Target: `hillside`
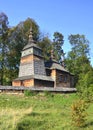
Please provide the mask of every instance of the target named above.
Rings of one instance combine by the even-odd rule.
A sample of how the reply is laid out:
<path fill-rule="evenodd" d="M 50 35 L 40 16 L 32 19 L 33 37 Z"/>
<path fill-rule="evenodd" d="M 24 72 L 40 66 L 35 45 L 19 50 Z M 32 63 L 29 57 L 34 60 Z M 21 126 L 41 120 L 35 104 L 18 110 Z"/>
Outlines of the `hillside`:
<path fill-rule="evenodd" d="M 78 99 L 77 95 L 75 94 L 55 94 L 55 95 L 44 92 L 45 93 L 34 94 L 30 96 L 26 96 L 23 94 L 19 95 L 7 94 L 0 94 L 0 130 L 79 130 L 76 128 L 71 125 L 71 105 L 74 101 Z M 92 113 L 93 108 L 93 104 L 90 104 L 90 106 L 88 109 L 88 118 L 86 126 L 82 128 L 79 128 L 79 129 L 83 130 L 92 130 L 93 128 L 93 115 L 92 117 L 93 111 Z"/>

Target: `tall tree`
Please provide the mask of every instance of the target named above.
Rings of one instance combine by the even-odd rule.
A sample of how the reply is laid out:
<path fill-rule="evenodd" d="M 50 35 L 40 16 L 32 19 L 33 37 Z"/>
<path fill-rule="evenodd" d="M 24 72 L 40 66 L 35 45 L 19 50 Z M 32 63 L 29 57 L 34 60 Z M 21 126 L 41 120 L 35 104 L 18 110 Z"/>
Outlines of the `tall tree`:
<path fill-rule="evenodd" d="M 43 52 L 43 54 L 45 61 L 50 59 L 51 53 L 50 53 L 52 48 L 52 44 L 51 40 L 47 37 L 44 37 L 38 42 L 39 48 L 40 46 Z"/>
<path fill-rule="evenodd" d="M 73 73 L 75 76 L 75 80 L 77 84 L 79 77 L 79 76 L 81 73 L 85 73 L 85 70 L 86 64 L 90 69 L 91 65 L 90 67 L 89 54 L 89 42 L 84 35 L 81 35 L 77 34 L 75 35 L 70 35 L 68 38 L 70 43 L 72 47 L 70 52 L 69 52 L 66 60 L 66 64 L 69 71 Z M 88 70 L 87 68 L 86 72 Z"/>
<path fill-rule="evenodd" d="M 1 84 L 4 85 L 4 77 L 6 72 L 7 60 L 7 55 L 8 49 L 7 45 L 8 41 L 8 18 L 6 14 L 2 12 L 0 14 L 0 70 Z"/>
<path fill-rule="evenodd" d="M 53 37 L 54 35 L 53 43 L 53 48 L 56 61 L 57 59 L 60 63 L 62 61 L 63 53 L 64 55 L 62 47 L 64 43 L 64 36 L 62 34 L 58 32 L 54 32 L 54 33 Z"/>

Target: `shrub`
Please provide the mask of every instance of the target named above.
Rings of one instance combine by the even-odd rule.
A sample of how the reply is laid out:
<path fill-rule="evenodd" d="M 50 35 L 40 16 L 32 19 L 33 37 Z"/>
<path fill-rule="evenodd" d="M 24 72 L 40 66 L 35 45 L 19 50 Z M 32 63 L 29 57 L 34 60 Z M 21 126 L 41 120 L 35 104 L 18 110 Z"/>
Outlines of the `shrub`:
<path fill-rule="evenodd" d="M 82 86 L 82 87 L 78 89 L 78 94 L 79 98 L 86 101 L 87 102 L 92 102 L 93 100 L 93 84 L 87 87 Z"/>
<path fill-rule="evenodd" d="M 87 101 L 88 102 L 89 102 L 93 101 L 93 71 L 90 71 L 85 74 L 81 74 L 79 78 L 79 80 L 77 86 L 79 97 Z"/>
<path fill-rule="evenodd" d="M 86 111 L 88 107 L 87 103 L 83 100 L 78 100 L 72 104 L 71 109 L 71 113 L 72 117 L 71 117 L 72 119 L 72 123 L 74 126 L 81 127 L 85 125 L 86 121 L 87 114 Z"/>

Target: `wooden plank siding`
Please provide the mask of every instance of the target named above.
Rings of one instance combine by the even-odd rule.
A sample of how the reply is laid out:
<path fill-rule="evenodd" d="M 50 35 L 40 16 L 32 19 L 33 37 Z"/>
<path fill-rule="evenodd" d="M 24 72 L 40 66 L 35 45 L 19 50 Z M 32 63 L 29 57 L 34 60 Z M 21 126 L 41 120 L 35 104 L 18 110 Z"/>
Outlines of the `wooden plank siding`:
<path fill-rule="evenodd" d="M 55 78 L 56 87 L 71 87 L 71 82 L 70 84 L 71 79 L 70 78 L 70 74 L 59 70 L 55 70 L 56 72 L 55 71 L 56 77 L 55 75 L 56 80 Z"/>

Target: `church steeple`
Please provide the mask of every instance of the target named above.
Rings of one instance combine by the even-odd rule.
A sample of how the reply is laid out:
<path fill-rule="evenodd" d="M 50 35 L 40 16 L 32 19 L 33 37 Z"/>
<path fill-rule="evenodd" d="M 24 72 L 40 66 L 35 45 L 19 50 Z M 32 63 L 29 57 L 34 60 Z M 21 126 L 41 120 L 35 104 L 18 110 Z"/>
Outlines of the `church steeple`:
<path fill-rule="evenodd" d="M 33 38 L 33 34 L 32 27 L 30 27 L 29 37 L 28 42 L 29 43 L 25 46 L 24 46 L 23 50 L 25 50 L 29 48 L 35 47 L 36 48 L 41 49 L 36 43 Z"/>
<path fill-rule="evenodd" d="M 52 48 L 51 53 L 51 60 L 55 59 L 54 58 L 54 52 Z"/>
<path fill-rule="evenodd" d="M 41 47 L 40 49 L 36 43 L 35 45 L 35 40 L 34 42 L 32 32 L 32 28 L 31 26 L 30 30 L 28 42 L 28 44 L 23 48 L 22 53 L 20 64 L 19 75 L 19 77 L 35 75 L 35 74 L 40 75 L 46 75 L 45 67 L 44 66 L 44 62 L 42 54 L 42 52 Z"/>
<path fill-rule="evenodd" d="M 33 37 L 32 26 L 30 28 L 29 39 L 28 43 L 30 44 L 35 42 L 33 39 Z"/>
<path fill-rule="evenodd" d="M 22 57 L 26 56 L 31 54 L 32 56 L 32 54 L 35 55 L 42 57 L 42 52 L 41 48 L 37 45 L 33 38 L 32 27 L 30 29 L 29 35 L 28 44 L 25 46 L 24 47 L 22 51 Z"/>

